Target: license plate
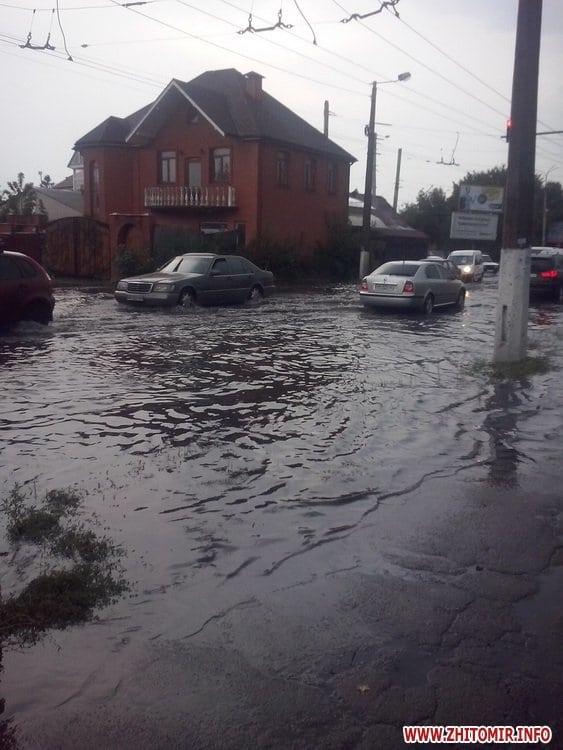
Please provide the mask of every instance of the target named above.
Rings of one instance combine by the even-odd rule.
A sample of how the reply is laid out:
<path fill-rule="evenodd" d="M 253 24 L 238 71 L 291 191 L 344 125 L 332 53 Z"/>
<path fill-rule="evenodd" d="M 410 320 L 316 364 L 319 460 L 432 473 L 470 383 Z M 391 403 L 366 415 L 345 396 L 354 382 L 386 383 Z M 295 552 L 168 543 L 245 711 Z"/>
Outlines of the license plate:
<path fill-rule="evenodd" d="M 537 278 L 537 274 L 533 273 L 531 273 L 530 276 L 530 278 Z"/>
<path fill-rule="evenodd" d="M 125 298 L 129 301 L 142 301 L 144 300 L 144 296 L 140 294 L 127 294 Z"/>

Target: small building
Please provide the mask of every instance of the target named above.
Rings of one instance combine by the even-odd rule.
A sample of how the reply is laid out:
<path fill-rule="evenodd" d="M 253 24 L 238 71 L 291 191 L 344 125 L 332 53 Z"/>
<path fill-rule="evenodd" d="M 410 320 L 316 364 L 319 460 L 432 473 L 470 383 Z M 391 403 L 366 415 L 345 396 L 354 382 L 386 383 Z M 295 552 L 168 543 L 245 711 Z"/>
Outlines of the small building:
<path fill-rule="evenodd" d="M 44 208 L 48 221 L 52 221 L 63 218 L 82 216 L 84 205 L 83 193 L 72 189 L 50 188 L 44 188 L 36 187 L 34 189 Z"/>
<path fill-rule="evenodd" d="M 372 201 L 369 237 L 366 241 L 373 257 L 372 266 L 385 260 L 406 259 L 419 259 L 427 256 L 429 247 L 429 239 L 426 234 L 408 225 L 382 196 L 376 196 Z M 350 192 L 349 201 L 349 223 L 360 232 L 363 224 L 363 214 L 364 196 L 357 190 Z"/>
<path fill-rule="evenodd" d="M 333 222 L 347 223 L 349 172 L 354 157 L 265 91 L 262 85 L 262 76 L 252 71 L 244 75 L 234 69 L 208 71 L 188 82 L 173 79 L 154 101 L 127 117 L 109 117 L 75 143 L 84 177 L 84 215 L 108 223 L 113 256 L 119 246 L 150 249 L 156 236 L 176 231 L 193 233 L 234 232 L 242 244 L 262 240 L 291 245 L 305 255 L 327 240 Z"/>

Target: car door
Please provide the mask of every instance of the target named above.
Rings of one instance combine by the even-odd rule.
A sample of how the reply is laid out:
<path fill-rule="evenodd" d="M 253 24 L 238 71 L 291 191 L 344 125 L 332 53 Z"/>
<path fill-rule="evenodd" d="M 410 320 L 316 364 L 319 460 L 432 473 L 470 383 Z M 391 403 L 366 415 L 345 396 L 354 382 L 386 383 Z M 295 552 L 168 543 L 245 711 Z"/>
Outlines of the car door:
<path fill-rule="evenodd" d="M 428 280 L 429 288 L 434 297 L 434 305 L 440 305 L 445 303 L 445 280 L 442 276 L 440 266 L 437 264 L 429 264 L 425 264 L 424 270 L 426 279 Z"/>
<path fill-rule="evenodd" d="M 232 285 L 235 296 L 237 302 L 243 302 L 247 300 L 254 282 L 254 276 L 240 257 L 236 256 L 231 256 L 227 259 L 232 272 Z"/>
<path fill-rule="evenodd" d="M 458 299 L 458 296 L 462 287 L 460 283 L 458 271 L 457 267 L 453 264 L 447 264 L 441 269 L 445 278 L 446 284 L 446 289 L 447 301 L 450 303 L 456 303 Z"/>
<path fill-rule="evenodd" d="M 18 319 L 25 303 L 25 298 L 28 293 L 29 281 L 28 282 L 23 278 L 21 270 L 15 260 L 7 255 L 0 253 L 0 325 L 12 322 Z"/>
<path fill-rule="evenodd" d="M 211 267 L 209 274 L 206 295 L 206 301 L 210 304 L 221 304 L 230 303 L 236 301 L 235 281 L 233 277 L 232 268 L 227 258 L 216 258 Z"/>

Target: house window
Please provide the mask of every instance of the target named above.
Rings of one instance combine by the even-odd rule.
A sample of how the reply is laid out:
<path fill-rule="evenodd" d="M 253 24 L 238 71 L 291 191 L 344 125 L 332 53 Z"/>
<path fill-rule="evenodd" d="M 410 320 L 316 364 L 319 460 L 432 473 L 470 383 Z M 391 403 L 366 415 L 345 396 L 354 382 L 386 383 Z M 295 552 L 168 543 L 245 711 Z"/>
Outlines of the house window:
<path fill-rule="evenodd" d="M 90 163 L 90 213 L 95 216 L 99 214 L 100 206 L 100 172 L 98 164 L 95 161 Z"/>
<path fill-rule="evenodd" d="M 285 151 L 280 151 L 277 153 L 276 168 L 276 182 L 278 187 L 289 187 L 289 153 Z"/>
<path fill-rule="evenodd" d="M 337 185 L 337 168 L 335 162 L 329 162 L 328 166 L 327 179 L 327 189 L 329 194 L 335 194 L 337 191 L 336 187 Z"/>
<path fill-rule="evenodd" d="M 227 148 L 219 148 L 212 151 L 211 168 L 212 169 L 211 178 L 213 182 L 229 182 L 231 175 L 231 151 Z"/>
<path fill-rule="evenodd" d="M 305 190 L 310 191 L 315 191 L 316 175 L 316 165 L 315 160 L 307 158 L 304 165 L 304 182 Z"/>
<path fill-rule="evenodd" d="M 160 154 L 159 177 L 160 184 L 176 183 L 176 152 L 172 151 L 162 151 Z"/>

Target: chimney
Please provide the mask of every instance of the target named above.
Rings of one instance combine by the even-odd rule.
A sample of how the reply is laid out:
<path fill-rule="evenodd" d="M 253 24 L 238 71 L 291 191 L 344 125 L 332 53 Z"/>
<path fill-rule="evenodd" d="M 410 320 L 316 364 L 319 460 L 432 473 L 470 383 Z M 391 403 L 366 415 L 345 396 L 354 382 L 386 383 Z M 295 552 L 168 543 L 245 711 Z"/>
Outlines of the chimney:
<path fill-rule="evenodd" d="M 251 71 L 244 75 L 246 82 L 246 91 L 247 95 L 256 100 L 261 100 L 262 96 L 262 82 L 263 76 L 253 71 Z"/>

